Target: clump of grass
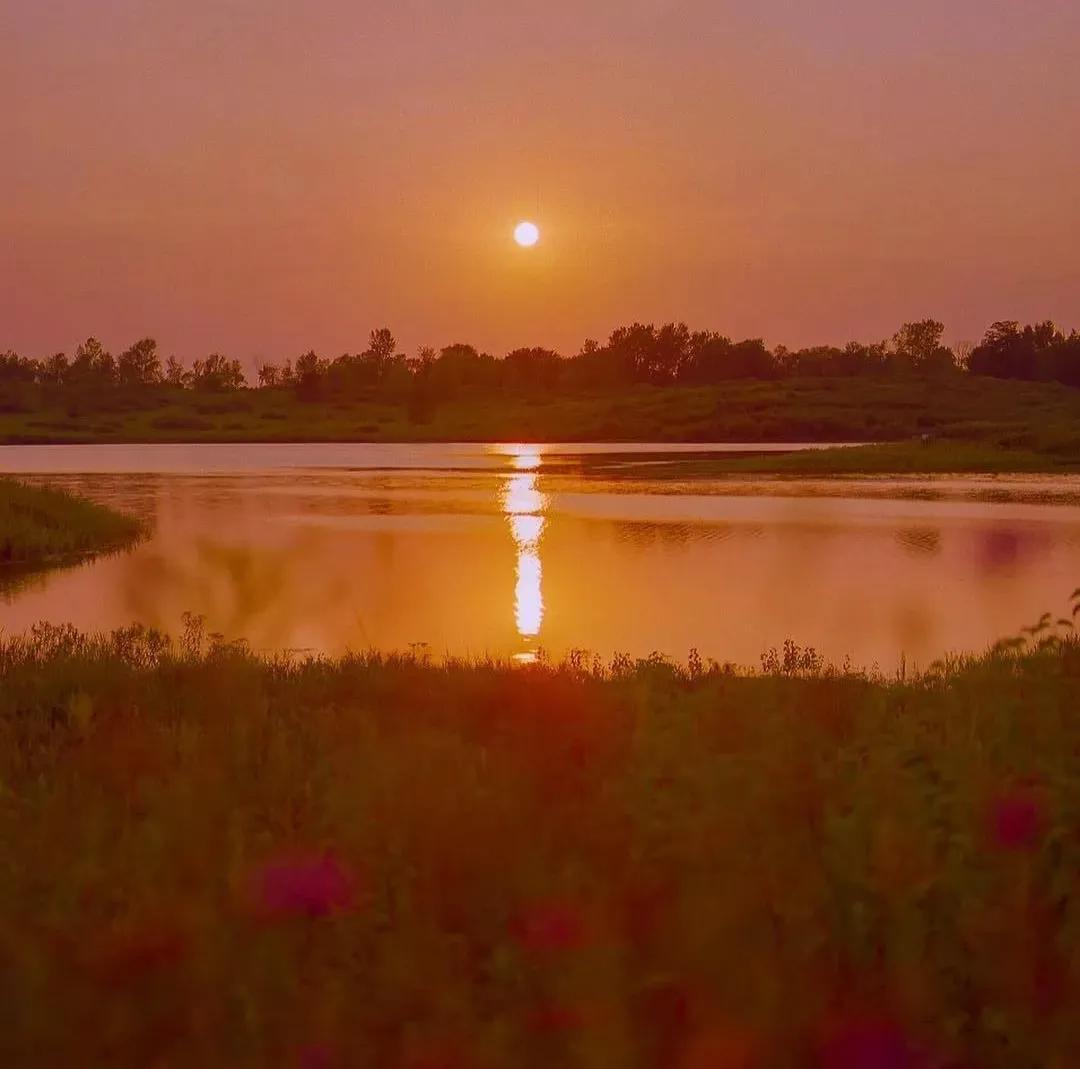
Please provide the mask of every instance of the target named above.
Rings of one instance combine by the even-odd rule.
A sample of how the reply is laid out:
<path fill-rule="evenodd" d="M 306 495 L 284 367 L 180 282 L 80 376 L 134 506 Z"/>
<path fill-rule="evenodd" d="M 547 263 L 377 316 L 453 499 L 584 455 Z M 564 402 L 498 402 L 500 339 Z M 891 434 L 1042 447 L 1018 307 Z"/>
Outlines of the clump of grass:
<path fill-rule="evenodd" d="M 716 477 L 762 474 L 819 477 L 858 475 L 984 473 L 1048 473 L 1077 471 L 1077 460 L 1019 448 L 1007 448 L 997 444 L 965 440 L 944 440 L 889 442 L 777 453 L 765 453 L 676 460 L 665 465 L 646 468 L 629 464 L 624 467 L 623 474 L 647 474 L 659 478 Z"/>
<path fill-rule="evenodd" d="M 28 485 L 9 479 L 0 479 L 0 566 L 33 567 L 66 563 L 93 554 L 121 548 L 136 540 L 142 532 L 142 525 L 133 518 L 64 491 L 52 488 Z"/>
<path fill-rule="evenodd" d="M 1080 644 L 1039 624 L 1027 639 L 902 682 L 829 669 L 810 651 L 794 648 L 766 657 L 767 674 L 745 674 L 692 657 L 685 669 L 659 658 L 602 665 L 581 654 L 560 665 L 432 663 L 420 655 L 268 660 L 203 635 L 194 621 L 179 643 L 138 627 L 95 638 L 50 625 L 0 642 L 0 1000 L 0 1056 L 6 1064 L 424 1066 L 861 1067 L 1074 1065 L 1080 1058 L 1080 839 L 1080 719 Z"/>

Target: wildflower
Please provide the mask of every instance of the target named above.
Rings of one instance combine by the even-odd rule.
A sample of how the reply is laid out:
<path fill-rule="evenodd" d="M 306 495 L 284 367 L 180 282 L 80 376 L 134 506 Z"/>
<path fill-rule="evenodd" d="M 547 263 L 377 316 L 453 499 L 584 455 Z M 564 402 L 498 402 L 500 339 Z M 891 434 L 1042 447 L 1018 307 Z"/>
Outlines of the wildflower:
<path fill-rule="evenodd" d="M 257 873 L 256 894 L 258 903 L 269 915 L 280 916 L 292 915 L 318 917 L 345 910 L 352 904 L 354 896 L 353 882 L 345 868 L 330 854 L 315 855 L 297 855 L 268 863 Z"/>
<path fill-rule="evenodd" d="M 1015 790 L 997 796 L 991 803 L 989 818 L 991 838 L 995 845 L 1006 851 L 1026 851 L 1035 847 L 1043 835 L 1045 824 L 1044 809 L 1039 799 L 1029 791 Z"/>

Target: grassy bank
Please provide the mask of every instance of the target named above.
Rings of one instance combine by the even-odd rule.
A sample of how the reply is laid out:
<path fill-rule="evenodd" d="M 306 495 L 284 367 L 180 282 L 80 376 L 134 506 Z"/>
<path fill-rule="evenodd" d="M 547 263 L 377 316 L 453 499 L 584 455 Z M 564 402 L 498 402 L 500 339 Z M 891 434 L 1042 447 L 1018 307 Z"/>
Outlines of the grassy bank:
<path fill-rule="evenodd" d="M 0 957 L 0 1054 L 6 1064 L 432 1066 L 851 1067 L 1064 1067 L 1080 1060 L 1079 726 L 1080 646 L 1072 640 L 956 665 L 906 683 L 824 672 L 812 655 L 791 648 L 766 662 L 771 674 L 749 677 L 697 664 L 681 671 L 661 662 L 518 668 L 368 657 L 330 661 L 261 661 L 234 647 L 206 646 L 195 627 L 178 646 L 136 629 L 98 640 L 43 626 L 31 638 L 0 642 Z"/>
<path fill-rule="evenodd" d="M 792 379 L 772 382 L 739 380 L 715 387 L 632 388 L 620 392 L 491 396 L 460 389 L 451 397 L 437 399 L 423 421 L 410 420 L 409 405 L 361 400 L 299 401 L 292 392 L 276 390 L 242 391 L 216 395 L 161 388 L 126 394 L 122 390 L 74 406 L 43 393 L 7 401 L 0 412 L 0 440 L 8 442 L 279 441 L 896 441 L 924 435 L 1009 451 L 1054 466 L 1080 462 L 1080 391 L 1053 385 L 955 375 L 943 379 L 911 378 Z"/>
<path fill-rule="evenodd" d="M 141 531 L 139 523 L 132 518 L 61 490 L 26 485 L 10 479 L 0 479 L 0 578 L 5 570 L 31 568 L 73 562 L 83 557 L 124 547 L 137 539 Z"/>
<path fill-rule="evenodd" d="M 722 457 L 671 463 L 662 467 L 627 464 L 622 469 L 622 474 L 674 478 L 763 474 L 820 477 L 858 475 L 976 473 L 1071 473 L 1080 471 L 1080 460 L 1063 457 L 1057 453 L 1026 448 L 1008 448 L 991 443 L 944 439 L 925 441 L 892 442 L 785 453 Z"/>

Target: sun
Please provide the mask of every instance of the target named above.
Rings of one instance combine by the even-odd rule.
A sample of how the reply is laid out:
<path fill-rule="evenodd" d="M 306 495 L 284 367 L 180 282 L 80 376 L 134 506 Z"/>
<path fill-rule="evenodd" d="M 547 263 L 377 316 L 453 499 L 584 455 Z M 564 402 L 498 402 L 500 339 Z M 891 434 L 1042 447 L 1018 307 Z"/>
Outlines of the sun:
<path fill-rule="evenodd" d="M 519 246 L 528 248 L 536 245 L 540 237 L 540 231 L 536 224 L 529 221 L 522 221 L 516 227 L 514 231 L 514 239 Z"/>

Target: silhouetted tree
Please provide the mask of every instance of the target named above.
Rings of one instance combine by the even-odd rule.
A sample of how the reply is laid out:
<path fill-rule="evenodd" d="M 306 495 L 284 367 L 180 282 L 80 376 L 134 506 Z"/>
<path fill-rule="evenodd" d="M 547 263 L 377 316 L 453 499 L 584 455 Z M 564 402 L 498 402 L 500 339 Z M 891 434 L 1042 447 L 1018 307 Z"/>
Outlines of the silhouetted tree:
<path fill-rule="evenodd" d="M 164 381 L 171 386 L 185 388 L 191 384 L 191 374 L 188 370 L 174 355 L 170 355 L 166 362 L 164 373 Z"/>
<path fill-rule="evenodd" d="M 67 381 L 70 366 L 66 354 L 62 352 L 58 352 L 47 358 L 42 363 L 39 378 L 41 382 L 54 387 L 62 387 Z"/>
<path fill-rule="evenodd" d="M 153 338 L 145 338 L 135 343 L 118 357 L 116 363 L 116 372 L 118 383 L 127 386 L 146 386 L 158 383 L 162 380 L 162 369 L 156 342 Z"/>
<path fill-rule="evenodd" d="M 566 362 L 556 352 L 538 347 L 516 349 L 507 354 L 503 361 L 504 381 L 508 388 L 516 390 L 534 391 L 538 390 L 551 391 L 558 386 Z"/>
<path fill-rule="evenodd" d="M 191 384 L 194 389 L 209 392 L 221 392 L 240 389 L 246 385 L 243 369 L 238 360 L 229 360 L 220 354 L 213 353 L 204 360 L 195 360 L 191 370 Z"/>
<path fill-rule="evenodd" d="M 1066 344 L 1067 339 L 1050 320 L 1021 328 L 1017 321 L 997 321 L 989 328 L 981 344 L 972 351 L 969 361 L 969 368 L 972 373 L 1005 378 L 1026 379 L 1059 378 L 1058 360 L 1053 351 Z"/>
<path fill-rule="evenodd" d="M 955 367 L 952 352 L 942 344 L 944 324 L 931 318 L 922 321 L 905 323 L 894 336 L 892 341 L 894 358 L 900 367 L 927 372 L 945 370 Z"/>
<path fill-rule="evenodd" d="M 256 370 L 257 376 L 257 383 L 260 388 L 274 388 L 279 386 L 281 378 L 281 369 L 276 365 L 268 363 L 257 366 Z"/>
<path fill-rule="evenodd" d="M 322 399 L 324 395 L 323 385 L 329 365 L 327 361 L 319 357 L 313 349 L 297 358 L 295 365 L 295 391 L 298 398 L 305 401 L 317 401 Z"/>
<path fill-rule="evenodd" d="M 13 351 L 9 351 L 0 355 L 0 381 L 8 383 L 33 383 L 38 375 L 38 365 L 33 359 L 23 357 Z"/>
<path fill-rule="evenodd" d="M 96 338 L 90 337 L 76 350 L 69 369 L 68 380 L 76 385 L 101 387 L 114 384 L 116 380 L 116 365 L 112 354 L 106 351 Z"/>

